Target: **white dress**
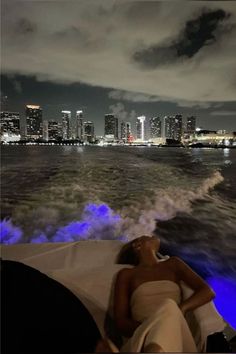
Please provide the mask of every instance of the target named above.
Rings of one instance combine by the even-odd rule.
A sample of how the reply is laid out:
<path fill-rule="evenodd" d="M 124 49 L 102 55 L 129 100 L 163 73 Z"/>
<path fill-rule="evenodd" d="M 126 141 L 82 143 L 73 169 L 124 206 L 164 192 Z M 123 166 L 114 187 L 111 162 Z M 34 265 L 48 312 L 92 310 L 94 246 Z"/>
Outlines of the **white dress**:
<path fill-rule="evenodd" d="M 142 284 L 133 292 L 130 303 L 132 316 L 132 318 L 142 323 L 135 331 L 132 337 L 122 346 L 121 351 L 124 352 L 141 352 L 145 346 L 151 343 L 156 343 L 163 348 L 164 352 L 197 352 L 197 348 L 190 330 L 186 321 L 181 311 L 178 306 L 181 300 L 181 291 L 179 286 L 175 282 L 167 280 L 161 280 L 159 281 L 149 281 Z"/>

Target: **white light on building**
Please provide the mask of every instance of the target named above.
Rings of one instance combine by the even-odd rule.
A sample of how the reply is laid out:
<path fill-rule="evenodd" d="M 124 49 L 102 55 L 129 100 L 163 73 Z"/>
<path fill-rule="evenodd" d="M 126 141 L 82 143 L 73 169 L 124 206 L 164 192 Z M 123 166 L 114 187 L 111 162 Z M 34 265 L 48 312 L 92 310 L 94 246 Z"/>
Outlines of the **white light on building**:
<path fill-rule="evenodd" d="M 143 142 L 145 140 L 144 131 L 144 124 L 146 117 L 144 116 L 139 116 L 138 118 L 137 116 L 137 121 L 138 119 L 141 125 L 141 135 L 140 137 Z"/>

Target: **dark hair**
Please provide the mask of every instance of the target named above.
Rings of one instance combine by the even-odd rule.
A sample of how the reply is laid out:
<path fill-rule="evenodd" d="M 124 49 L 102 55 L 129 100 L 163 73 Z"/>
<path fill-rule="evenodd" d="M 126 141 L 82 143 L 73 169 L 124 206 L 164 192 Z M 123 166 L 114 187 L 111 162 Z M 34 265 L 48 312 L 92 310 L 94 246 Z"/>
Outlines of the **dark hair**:
<path fill-rule="evenodd" d="M 116 261 L 117 264 L 128 264 L 133 265 L 135 266 L 139 264 L 139 258 L 133 247 L 133 242 L 134 240 L 131 241 L 123 245 L 117 256 Z"/>

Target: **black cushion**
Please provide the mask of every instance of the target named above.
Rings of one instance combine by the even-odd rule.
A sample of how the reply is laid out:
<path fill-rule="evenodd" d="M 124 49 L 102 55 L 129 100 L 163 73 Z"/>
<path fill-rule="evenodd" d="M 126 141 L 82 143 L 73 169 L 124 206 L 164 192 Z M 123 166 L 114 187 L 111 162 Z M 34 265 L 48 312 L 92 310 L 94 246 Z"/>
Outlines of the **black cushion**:
<path fill-rule="evenodd" d="M 92 317 L 88 311 L 78 298 L 69 290 L 61 284 L 35 269 L 19 262 L 11 261 L 1 261 L 1 273 L 2 295 L 1 299 L 2 319 L 1 333 L 2 341 L 2 353 L 21 353 L 25 352 L 36 353 L 49 353 L 53 352 L 62 353 L 72 353 L 93 352 L 97 342 L 101 337 L 100 333 Z"/>

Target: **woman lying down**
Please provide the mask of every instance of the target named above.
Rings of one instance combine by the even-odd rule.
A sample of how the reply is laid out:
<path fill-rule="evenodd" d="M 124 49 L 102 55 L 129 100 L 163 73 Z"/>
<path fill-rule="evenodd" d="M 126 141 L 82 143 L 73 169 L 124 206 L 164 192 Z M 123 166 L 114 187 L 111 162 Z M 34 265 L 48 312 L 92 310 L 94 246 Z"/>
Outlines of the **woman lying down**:
<path fill-rule="evenodd" d="M 125 264 L 131 264 L 135 266 L 134 268 L 125 268 L 120 271 L 117 276 L 115 285 L 114 304 L 114 319 L 120 332 L 127 340 L 120 351 L 127 352 L 197 352 L 197 348 L 185 318 L 185 315 L 190 311 L 212 300 L 215 296 L 214 292 L 201 277 L 196 274 L 193 270 L 177 257 L 171 257 L 164 262 L 159 260 L 156 255 L 160 246 L 160 241 L 157 237 L 142 236 L 125 245 L 122 249 L 118 257 L 118 263 Z M 194 291 L 192 295 L 187 299 L 183 301 L 181 297 L 180 281 L 182 281 Z M 97 346 L 97 351 L 106 350 L 103 345 L 109 346 L 109 342 L 103 341 Z M 115 350 L 110 344 L 110 350 L 115 352 Z"/>

